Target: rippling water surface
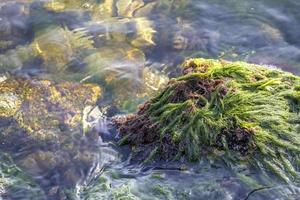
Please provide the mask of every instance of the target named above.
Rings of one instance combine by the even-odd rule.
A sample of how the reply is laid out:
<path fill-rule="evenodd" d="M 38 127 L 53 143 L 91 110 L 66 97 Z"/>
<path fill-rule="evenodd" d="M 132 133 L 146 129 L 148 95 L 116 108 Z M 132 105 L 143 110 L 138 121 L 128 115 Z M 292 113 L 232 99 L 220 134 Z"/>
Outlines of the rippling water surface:
<path fill-rule="evenodd" d="M 51 107 L 33 103 L 39 118 L 35 122 L 27 102 L 28 109 L 23 108 L 23 117 L 36 123 L 27 127 L 20 125 L 20 118 L 0 113 L 0 137 L 7 139 L 0 139 L 0 199 L 121 199 L 244 199 L 299 199 L 300 188 L 292 185 L 284 185 L 275 179 L 270 181 L 262 174 L 256 174 L 248 171 L 241 166 L 237 166 L 238 175 L 234 174 L 221 164 L 209 161 L 188 165 L 180 163 L 162 163 L 158 166 L 143 166 L 129 163 L 130 153 L 127 147 L 119 147 L 115 142 L 116 134 L 109 122 L 113 115 L 134 112 L 138 104 L 155 94 L 169 79 L 180 73 L 180 65 L 184 59 L 194 57 L 217 58 L 228 60 L 240 60 L 277 67 L 295 74 L 300 74 L 300 2 L 296 0 L 153 0 L 0 0 L 0 83 L 8 77 L 20 78 L 37 87 L 48 84 L 51 90 L 51 83 L 35 81 L 46 80 L 57 83 L 68 81 L 75 83 L 93 83 L 102 87 L 102 95 L 95 108 L 75 104 L 74 110 L 58 103 Z M 78 126 L 71 128 L 52 122 L 59 116 L 63 116 L 63 120 L 67 121 L 77 109 L 82 109 L 83 119 Z M 0 94 L 0 112 L 4 112 L 18 104 L 13 92 Z M 49 94 L 45 92 L 38 98 L 47 100 Z M 86 133 L 83 127 L 87 125 L 92 129 Z M 49 117 L 41 114 L 49 112 Z M 33 132 L 33 136 L 25 132 Z M 40 124 L 44 127 L 35 128 Z M 62 106 L 66 110 L 59 110 Z M 59 85 L 55 88 L 60 91 Z"/>

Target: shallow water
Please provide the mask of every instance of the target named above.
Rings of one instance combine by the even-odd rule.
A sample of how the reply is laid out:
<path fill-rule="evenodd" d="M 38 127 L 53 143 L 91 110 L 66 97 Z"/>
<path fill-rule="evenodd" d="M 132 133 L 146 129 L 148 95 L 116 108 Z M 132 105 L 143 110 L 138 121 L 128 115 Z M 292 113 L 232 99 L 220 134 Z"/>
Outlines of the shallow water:
<path fill-rule="evenodd" d="M 119 147 L 115 142 L 116 134 L 113 129 L 109 129 L 109 118 L 116 114 L 124 114 L 135 111 L 137 105 L 153 95 L 167 82 L 168 78 L 176 76 L 180 71 L 180 64 L 187 58 L 195 57 L 218 58 L 229 60 L 240 60 L 277 67 L 295 74 L 300 74 L 300 3 L 295 0 L 214 0 L 208 1 L 194 0 L 8 0 L 1 0 L 0 5 L 0 73 L 32 80 L 39 78 L 59 82 L 68 81 L 99 84 L 104 90 L 102 97 L 98 102 L 99 111 L 88 112 L 86 120 L 93 128 L 91 135 L 83 135 L 81 129 L 57 130 L 53 134 L 63 133 L 64 143 L 55 142 L 48 146 L 33 144 L 31 138 L 13 138 L 17 145 L 0 145 L 0 199 L 162 199 L 299 199 L 300 193 L 298 186 L 284 185 L 275 179 L 269 180 L 264 175 L 243 169 L 243 166 L 235 166 L 240 173 L 237 175 L 219 163 L 211 163 L 209 160 L 185 166 L 181 163 L 170 163 L 157 166 L 140 166 L 129 164 L 130 152 L 127 147 Z M 0 129 L 3 134 L 13 122 L 9 119 L 0 118 Z"/>

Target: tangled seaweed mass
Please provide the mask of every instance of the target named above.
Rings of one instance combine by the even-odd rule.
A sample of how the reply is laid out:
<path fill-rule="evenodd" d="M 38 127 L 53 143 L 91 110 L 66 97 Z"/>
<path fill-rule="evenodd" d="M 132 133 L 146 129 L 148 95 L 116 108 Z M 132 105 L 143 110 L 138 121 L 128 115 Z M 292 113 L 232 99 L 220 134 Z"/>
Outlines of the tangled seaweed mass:
<path fill-rule="evenodd" d="M 262 66 L 240 62 L 232 62 L 202 59 L 192 59 L 186 61 L 182 67 L 183 75 L 170 81 L 165 89 L 155 97 L 141 106 L 138 113 L 119 123 L 119 129 L 122 136 L 120 143 L 129 144 L 136 149 L 136 157 L 142 158 L 142 162 L 158 159 L 169 161 L 179 159 L 184 159 L 190 161 L 198 161 L 208 156 L 212 156 L 215 160 L 222 160 L 230 167 L 242 163 L 277 176 L 287 182 L 299 182 L 300 158 L 300 78 L 289 73 L 267 66 Z"/>

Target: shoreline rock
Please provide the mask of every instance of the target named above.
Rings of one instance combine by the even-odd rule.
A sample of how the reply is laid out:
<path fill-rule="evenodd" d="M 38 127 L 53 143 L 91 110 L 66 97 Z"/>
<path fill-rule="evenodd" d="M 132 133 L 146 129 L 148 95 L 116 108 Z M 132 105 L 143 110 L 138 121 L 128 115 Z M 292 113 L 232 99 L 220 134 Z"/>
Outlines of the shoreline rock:
<path fill-rule="evenodd" d="M 300 156 L 300 118 L 299 114 L 300 108 L 300 78 L 290 73 L 257 65 L 240 62 L 235 62 L 201 59 L 192 59 L 185 62 L 182 67 L 182 76 L 171 80 L 163 91 L 154 98 L 142 105 L 137 114 L 117 123 L 121 136 L 120 144 L 129 144 L 134 150 L 135 154 L 132 158 L 142 162 L 157 160 L 172 161 L 176 160 L 199 161 L 209 156 L 222 161 L 231 168 L 240 163 L 244 164 L 275 175 L 286 182 L 299 182 Z"/>

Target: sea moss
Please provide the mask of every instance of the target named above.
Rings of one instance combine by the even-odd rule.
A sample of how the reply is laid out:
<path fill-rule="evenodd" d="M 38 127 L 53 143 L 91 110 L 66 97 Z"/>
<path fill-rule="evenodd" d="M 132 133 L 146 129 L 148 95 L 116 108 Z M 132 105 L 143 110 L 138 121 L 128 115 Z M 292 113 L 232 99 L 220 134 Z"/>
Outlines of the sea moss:
<path fill-rule="evenodd" d="M 300 107 L 300 78 L 289 73 L 273 68 L 240 62 L 231 62 L 202 59 L 192 59 L 185 62 L 182 67 L 183 75 L 170 81 L 165 89 L 154 98 L 144 104 L 136 115 L 128 117 L 125 121 L 119 123 L 120 131 L 122 138 L 120 143 L 127 143 L 139 150 L 137 156 L 144 160 L 149 160 L 149 156 L 165 160 L 171 160 L 182 158 L 191 161 L 197 161 L 209 154 L 220 155 L 215 152 L 223 152 L 222 156 L 214 156 L 224 161 L 228 166 L 232 166 L 242 161 L 260 169 L 264 169 L 277 175 L 287 182 L 292 181 L 299 178 L 300 162 L 300 117 L 299 113 Z"/>

